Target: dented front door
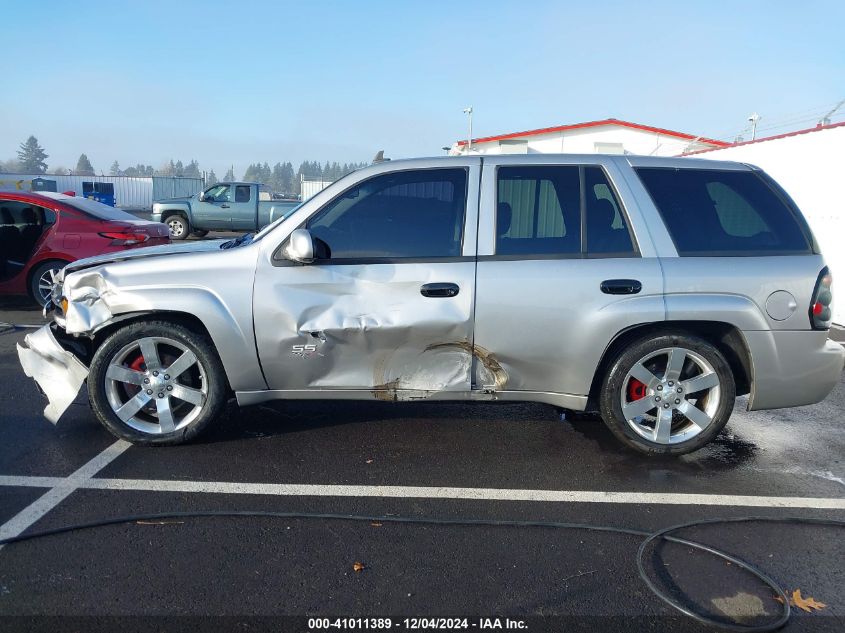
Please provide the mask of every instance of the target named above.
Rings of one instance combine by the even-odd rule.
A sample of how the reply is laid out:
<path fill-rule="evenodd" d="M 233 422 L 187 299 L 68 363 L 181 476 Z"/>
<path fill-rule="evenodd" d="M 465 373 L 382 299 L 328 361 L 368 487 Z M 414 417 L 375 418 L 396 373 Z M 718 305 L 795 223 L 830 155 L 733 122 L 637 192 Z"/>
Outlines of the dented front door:
<path fill-rule="evenodd" d="M 259 258 L 254 295 L 255 327 L 260 359 L 270 389 L 292 392 L 357 390 L 381 399 L 403 399 L 470 390 L 475 282 L 475 236 L 479 159 L 445 169 L 388 170 L 355 183 L 313 213 L 303 224 L 315 237 L 328 243 L 332 256 L 309 265 L 294 264 L 278 256 Z"/>

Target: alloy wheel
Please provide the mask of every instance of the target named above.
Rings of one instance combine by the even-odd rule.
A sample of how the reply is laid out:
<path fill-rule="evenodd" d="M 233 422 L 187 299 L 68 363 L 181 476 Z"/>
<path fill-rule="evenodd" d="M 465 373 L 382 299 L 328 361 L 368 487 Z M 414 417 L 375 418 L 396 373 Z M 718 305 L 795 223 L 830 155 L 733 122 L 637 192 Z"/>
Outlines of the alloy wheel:
<path fill-rule="evenodd" d="M 720 382 L 717 372 L 711 363 L 701 355 L 691 350 L 679 347 L 658 349 L 643 357 L 630 368 L 623 381 L 620 395 L 623 415 L 629 426 L 640 436 L 656 444 L 669 445 L 686 441 L 700 434 L 711 424 L 718 410 L 721 399 Z"/>
<path fill-rule="evenodd" d="M 207 372 L 195 354 L 182 343 L 173 339 L 164 337 L 145 337 L 126 345 L 112 357 L 105 374 L 105 393 L 112 410 L 121 421 L 138 431 L 150 434 L 166 434 L 183 429 L 199 416 L 208 397 Z"/>

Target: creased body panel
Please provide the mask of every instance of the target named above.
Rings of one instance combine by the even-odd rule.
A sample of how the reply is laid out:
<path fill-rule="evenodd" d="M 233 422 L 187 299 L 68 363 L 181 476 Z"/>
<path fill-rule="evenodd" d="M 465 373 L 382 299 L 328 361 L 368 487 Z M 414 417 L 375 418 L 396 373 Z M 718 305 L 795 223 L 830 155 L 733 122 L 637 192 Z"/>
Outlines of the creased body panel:
<path fill-rule="evenodd" d="M 89 336 L 117 320 L 138 314 L 145 314 L 148 319 L 175 313 L 187 314 L 198 318 L 208 331 L 223 363 L 230 384 L 233 389 L 260 389 L 266 387 L 258 362 L 252 325 L 251 299 L 257 248 L 245 248 L 220 251 L 219 247 L 206 252 L 176 253 L 158 256 L 142 256 L 65 273 L 63 292 L 69 301 L 67 312 L 59 321 L 68 333 Z"/>
<path fill-rule="evenodd" d="M 444 262 L 293 266 L 275 267 L 266 262 L 259 265 L 255 294 L 256 334 L 263 368 L 271 389 L 282 390 L 310 389 L 368 389 L 379 399 L 399 399 L 405 391 L 420 392 L 418 396 L 441 391 L 468 391 L 470 387 L 473 294 L 475 265 L 473 261 Z M 424 297 L 420 291 L 424 283 L 455 283 L 461 289 L 455 297 Z"/>
<path fill-rule="evenodd" d="M 665 317 L 660 266 L 656 258 L 624 258 L 580 259 L 543 259 L 516 261 L 478 261 L 475 344 L 492 352 L 508 377 L 506 385 L 497 385 L 497 389 L 563 393 L 582 396 L 588 394 L 596 368 L 606 348 L 618 333 L 634 325 L 663 321 Z M 642 291 L 635 295 L 605 295 L 600 288 L 602 281 L 615 278 L 631 278 L 642 282 Z"/>

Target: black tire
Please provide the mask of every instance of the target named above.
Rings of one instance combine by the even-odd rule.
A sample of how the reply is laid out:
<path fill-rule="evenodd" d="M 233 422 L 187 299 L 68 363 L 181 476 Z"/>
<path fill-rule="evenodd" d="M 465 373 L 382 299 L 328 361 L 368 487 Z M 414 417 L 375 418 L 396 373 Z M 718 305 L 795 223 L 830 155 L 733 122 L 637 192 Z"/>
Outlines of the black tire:
<path fill-rule="evenodd" d="M 30 296 L 37 304 L 41 306 L 45 305 L 46 301 L 49 296 L 43 298 L 40 289 L 41 278 L 47 274 L 52 270 L 56 273 L 66 266 L 68 262 L 59 260 L 50 260 L 40 264 L 31 271 L 29 278 L 28 290 Z"/>
<path fill-rule="evenodd" d="M 189 223 L 186 217 L 183 215 L 177 213 L 167 216 L 163 221 L 163 223 L 168 226 L 171 240 L 177 240 L 178 241 L 186 239 L 191 233 Z"/>
<path fill-rule="evenodd" d="M 220 415 L 226 403 L 228 387 L 224 369 L 212 341 L 206 336 L 177 323 L 156 320 L 131 323 L 110 334 L 97 349 L 91 363 L 88 379 L 89 402 L 97 418 L 115 436 L 140 445 L 176 445 L 192 440 L 210 427 Z M 153 338 L 173 341 L 193 353 L 198 363 L 178 376 L 174 376 L 165 386 L 149 384 L 153 393 L 146 405 L 126 423 L 117 415 L 109 398 L 120 398 L 120 388 L 127 401 L 134 396 L 143 398 L 142 392 L 147 385 L 136 387 L 108 379 L 106 374 L 113 360 L 136 341 Z M 183 426 L 176 426 L 172 432 L 156 431 L 159 404 L 155 391 L 159 389 L 164 393 L 167 386 L 173 387 L 172 395 L 165 396 L 177 422 L 176 413 L 189 407 L 193 414 L 183 416 L 188 422 Z M 155 346 L 161 360 L 156 382 L 169 377 L 165 371 L 183 351 L 164 342 L 160 342 Z M 178 398 L 176 390 L 185 385 L 195 392 L 205 387 L 206 393 L 203 401 L 194 405 Z M 145 365 L 145 358 L 140 356 L 142 362 L 136 368 L 151 381 L 153 371 Z M 133 425 L 151 425 L 152 431 L 140 430 Z M 167 350 L 175 350 L 168 361 Z"/>
<path fill-rule="evenodd" d="M 720 351 L 702 338 L 689 334 L 657 334 L 638 339 L 619 352 L 611 362 L 603 383 L 600 399 L 600 409 L 603 420 L 617 438 L 627 446 L 647 455 L 680 455 L 696 451 L 715 438 L 728 421 L 733 409 L 735 398 L 735 383 L 731 368 Z M 642 398 L 642 406 L 655 405 L 650 411 L 660 412 L 656 400 L 659 396 L 669 418 L 669 436 L 677 435 L 677 439 L 664 442 L 653 441 L 658 437 L 657 420 L 649 421 L 660 416 L 647 412 L 634 418 L 631 424 L 623 413 L 623 397 L 627 406 L 635 404 Z M 670 356 L 660 352 L 673 348 L 693 353 L 685 356 L 681 377 L 669 383 L 665 364 L 661 373 L 660 365 L 664 362 L 668 365 Z M 642 365 L 653 363 L 654 371 L 650 373 L 659 380 L 649 390 L 643 382 L 631 380 L 628 374 L 642 360 L 654 354 L 658 354 Z M 698 404 L 696 414 L 700 413 L 702 407 L 711 409 L 710 422 L 702 428 L 693 424 L 678 407 L 685 407 L 689 396 L 689 405 Z M 680 394 L 675 391 L 685 389 L 682 385 L 692 385 L 684 381 L 699 376 L 714 380 L 713 373 L 718 380 L 717 391 L 711 389 Z M 702 360 L 710 365 L 711 370 L 705 370 L 698 366 Z M 653 430 L 653 440 L 640 433 L 647 433 L 650 425 Z M 687 440 L 683 435 L 695 433 L 696 428 L 701 429 Z"/>
<path fill-rule="evenodd" d="M 202 238 L 208 235 L 209 231 L 207 230 L 194 230 L 192 233 L 193 236 Z"/>

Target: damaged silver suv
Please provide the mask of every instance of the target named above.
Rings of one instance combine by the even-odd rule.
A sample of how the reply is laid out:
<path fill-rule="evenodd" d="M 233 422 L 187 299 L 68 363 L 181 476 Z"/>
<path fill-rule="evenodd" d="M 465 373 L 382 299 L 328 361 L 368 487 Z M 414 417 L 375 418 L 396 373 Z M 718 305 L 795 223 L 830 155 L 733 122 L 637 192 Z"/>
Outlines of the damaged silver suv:
<path fill-rule="evenodd" d="M 115 435 L 139 444 L 175 444 L 194 438 L 213 423 L 231 394 L 244 406 L 274 399 L 324 399 L 537 401 L 574 411 L 597 410 L 620 441 L 645 453 L 680 454 L 696 450 L 714 438 L 727 422 L 737 395 L 747 394 L 750 410 L 806 405 L 822 400 L 840 380 L 844 348 L 827 340 L 831 314 L 831 276 L 804 218 L 785 192 L 763 172 L 749 165 L 690 159 L 588 155 L 501 155 L 382 162 L 346 176 L 254 236 L 128 251 L 74 262 L 59 275 L 52 292 L 54 323 L 28 336 L 19 353 L 24 370 L 37 381 L 50 400 L 45 415 L 55 423 L 86 380 L 93 413 Z"/>

